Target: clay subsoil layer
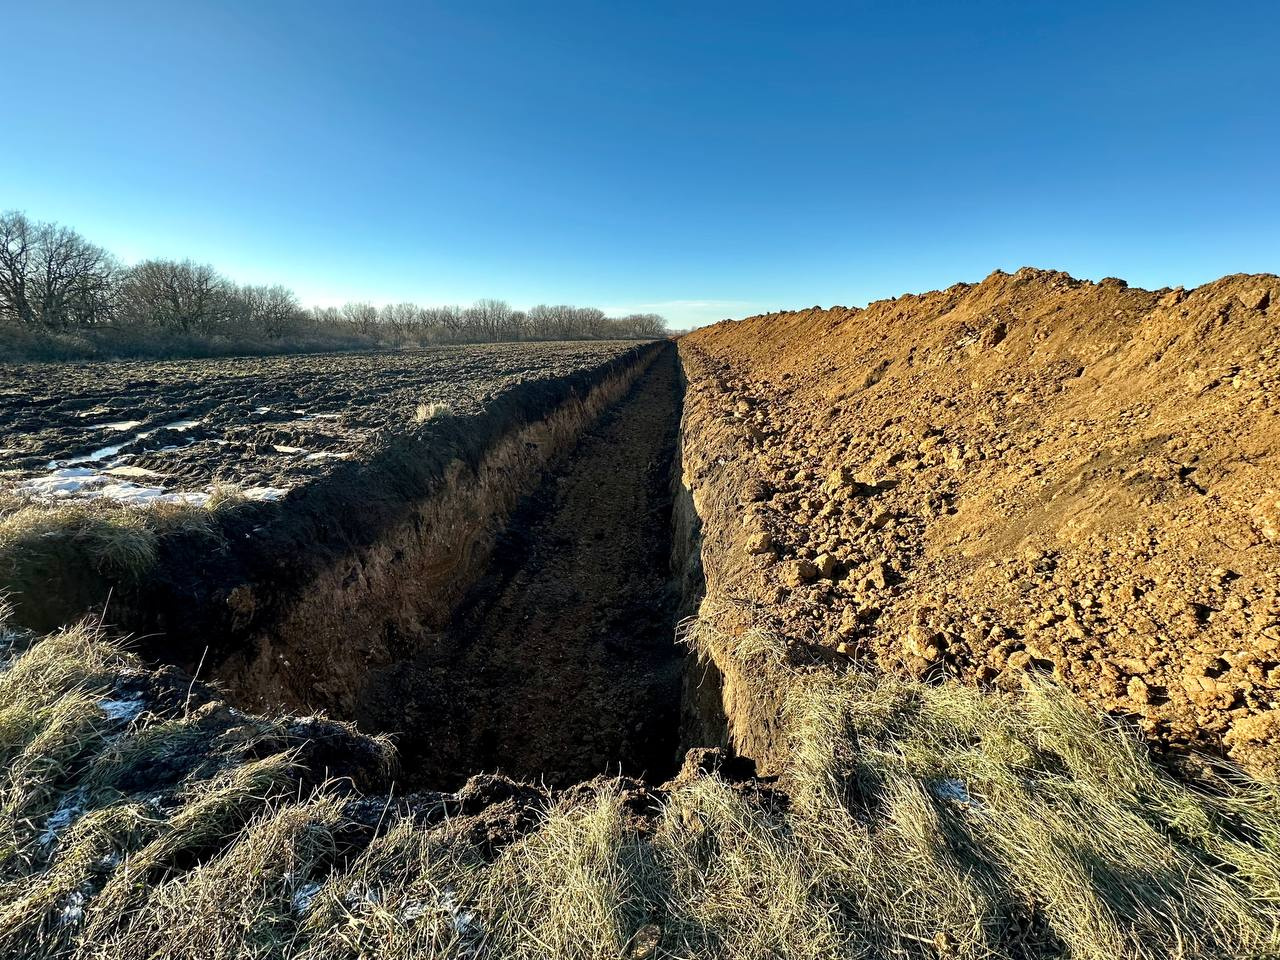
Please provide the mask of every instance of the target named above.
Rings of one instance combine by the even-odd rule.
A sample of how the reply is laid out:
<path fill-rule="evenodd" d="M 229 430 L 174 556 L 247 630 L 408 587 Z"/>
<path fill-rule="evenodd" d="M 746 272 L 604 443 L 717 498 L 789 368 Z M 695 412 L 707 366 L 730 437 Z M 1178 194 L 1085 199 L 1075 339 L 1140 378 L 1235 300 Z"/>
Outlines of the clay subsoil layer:
<path fill-rule="evenodd" d="M 819 669 L 866 667 L 937 679 L 954 676 L 997 692 L 1016 691 L 1030 674 L 1052 674 L 1089 702 L 1132 721 L 1156 747 L 1223 752 L 1256 771 L 1280 771 L 1280 278 L 1235 275 L 1191 290 L 1140 291 L 1118 280 L 1087 283 L 1061 273 L 1027 269 L 937 291 L 850 308 L 772 314 L 698 330 L 680 343 L 690 379 L 684 468 L 696 498 L 733 498 L 743 519 L 704 551 L 716 597 L 750 610 L 748 620 L 786 637 L 794 664 Z"/>

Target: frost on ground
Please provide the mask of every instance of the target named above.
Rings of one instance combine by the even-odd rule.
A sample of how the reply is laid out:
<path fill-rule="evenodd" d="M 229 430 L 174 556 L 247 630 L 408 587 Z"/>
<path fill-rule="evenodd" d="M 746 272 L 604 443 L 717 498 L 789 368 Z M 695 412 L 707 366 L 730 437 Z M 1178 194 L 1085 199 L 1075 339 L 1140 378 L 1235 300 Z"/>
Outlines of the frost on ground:
<path fill-rule="evenodd" d="M 145 706 L 145 700 L 141 698 L 130 700 L 103 700 L 98 702 L 98 707 L 105 716 L 109 719 L 118 721 L 131 722 L 141 713 Z"/>
<path fill-rule="evenodd" d="M 49 816 L 39 841 L 42 846 L 50 847 L 56 842 L 60 835 L 76 821 L 84 811 L 88 790 L 83 786 L 79 786 L 65 795 L 53 813 Z"/>
<path fill-rule="evenodd" d="M 64 467 L 56 469 L 46 476 L 33 478 L 18 484 L 13 490 L 21 496 L 42 501 L 55 501 L 107 499 L 129 506 L 146 506 L 154 504 L 183 504 L 202 506 L 207 504 L 212 494 L 212 484 L 201 491 L 175 491 L 159 486 L 147 486 L 122 477 L 159 478 L 164 474 L 136 467 L 121 466 L 98 470 L 86 467 Z M 240 491 L 245 498 L 271 501 L 280 499 L 288 492 L 285 488 L 269 486 L 253 486 Z"/>

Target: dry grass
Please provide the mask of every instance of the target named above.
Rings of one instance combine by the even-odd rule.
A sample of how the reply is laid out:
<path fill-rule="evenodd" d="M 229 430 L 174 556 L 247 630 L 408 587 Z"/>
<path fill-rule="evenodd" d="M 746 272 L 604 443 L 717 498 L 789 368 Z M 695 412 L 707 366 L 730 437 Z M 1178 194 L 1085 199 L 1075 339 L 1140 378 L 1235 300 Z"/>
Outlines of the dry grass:
<path fill-rule="evenodd" d="M 706 776 L 674 785 L 658 815 L 636 819 L 619 785 L 552 807 L 535 830 L 492 855 L 463 820 L 431 826 L 388 815 L 378 836 L 352 847 L 342 799 L 331 787 L 299 797 L 295 756 L 279 735 L 283 724 L 207 703 L 176 710 L 153 704 L 124 719 L 107 709 L 139 664 L 86 626 L 46 637 L 0 670 L 0 956 L 123 958 L 605 958 L 659 956 L 689 958 L 1264 958 L 1280 948 L 1280 792 L 1223 767 L 1192 786 L 1156 767 L 1137 738 L 1050 686 L 1032 686 L 1022 699 L 994 701 L 973 690 L 860 676 L 791 678 L 784 690 L 794 763 L 785 780 L 786 802 Z M 189 758 L 165 776 L 158 773 L 173 756 Z"/>
<path fill-rule="evenodd" d="M 162 540 L 170 536 L 197 537 L 215 541 L 219 536 L 218 516 L 244 500 L 237 489 L 221 485 L 213 490 L 207 504 L 158 503 L 139 508 L 106 501 L 48 502 L 34 501 L 9 494 L 0 496 L 0 589 L 20 602 L 24 596 L 38 596 L 42 602 L 53 602 L 52 592 L 66 591 L 70 607 L 83 599 L 77 591 L 86 590 L 104 595 L 111 585 L 133 586 L 143 581 L 156 565 Z"/>
<path fill-rule="evenodd" d="M 414 416 L 415 422 L 421 424 L 440 417 L 450 416 L 453 412 L 452 407 L 445 403 L 434 402 L 436 403 L 419 403 L 416 407 Z"/>

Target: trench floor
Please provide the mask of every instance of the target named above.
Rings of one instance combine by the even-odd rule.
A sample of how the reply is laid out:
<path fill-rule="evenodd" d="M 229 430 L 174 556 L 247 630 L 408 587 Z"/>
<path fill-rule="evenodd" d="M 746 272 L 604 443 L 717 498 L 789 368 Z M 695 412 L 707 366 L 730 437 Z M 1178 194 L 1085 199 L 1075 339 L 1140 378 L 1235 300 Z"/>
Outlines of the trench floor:
<path fill-rule="evenodd" d="M 394 733 L 408 787 L 450 787 L 483 770 L 563 786 L 604 772 L 663 779 L 677 768 L 682 654 L 672 640 L 678 599 L 671 571 L 671 476 L 682 398 L 676 350 L 665 350 L 625 395 L 584 434 L 576 447 L 516 510 L 498 544 L 490 570 L 472 588 L 444 634 L 419 638 L 412 657 L 383 669 L 368 684 L 355 718 L 366 731 Z"/>

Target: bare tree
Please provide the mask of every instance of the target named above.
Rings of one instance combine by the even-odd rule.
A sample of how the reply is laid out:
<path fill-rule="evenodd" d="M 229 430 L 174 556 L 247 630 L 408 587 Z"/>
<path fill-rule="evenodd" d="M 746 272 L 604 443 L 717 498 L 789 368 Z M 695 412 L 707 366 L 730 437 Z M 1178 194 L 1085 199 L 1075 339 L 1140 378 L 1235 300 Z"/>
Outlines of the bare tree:
<path fill-rule="evenodd" d="M 482 299 L 475 302 L 472 308 L 466 311 L 466 326 L 477 338 L 496 342 L 510 323 L 513 310 L 506 301 L 491 299 Z"/>
<path fill-rule="evenodd" d="M 377 308 L 366 302 L 354 302 L 345 304 L 342 308 L 342 315 L 353 331 L 363 335 L 371 335 L 375 332 L 378 325 L 379 317 Z"/>
<path fill-rule="evenodd" d="M 104 322 L 111 314 L 113 287 L 117 273 L 116 263 L 104 250 L 90 243 L 72 229 L 48 223 L 34 223 L 21 213 L 11 212 L 0 216 L 0 316 L 23 323 L 65 324 L 70 323 L 90 324 Z"/>
<path fill-rule="evenodd" d="M 606 338 L 609 333 L 606 315 L 601 309 L 589 307 L 582 307 L 574 309 L 574 325 L 578 336 L 589 338 Z"/>
<path fill-rule="evenodd" d="M 110 255 L 69 228 L 33 221 L 20 212 L 0 213 L 0 320 L 29 324 L 117 324 L 196 334 L 223 332 L 275 341 L 308 328 L 325 334 L 399 345 L 411 343 L 642 337 L 664 336 L 665 320 L 654 313 L 610 318 L 597 308 L 540 304 L 524 312 L 499 299 L 481 299 L 465 310 L 455 305 L 424 307 L 406 302 L 387 305 L 380 310 L 365 302 L 303 310 L 293 292 L 282 286 L 237 286 L 209 266 L 188 260 L 150 259 L 122 271 Z"/>
<path fill-rule="evenodd" d="M 120 318 L 123 322 L 188 332 L 209 331 L 235 317 L 234 288 L 209 265 L 183 261 L 155 259 L 144 261 L 127 271 L 120 285 L 117 299 Z"/>
<path fill-rule="evenodd" d="M 420 334 L 422 311 L 416 304 L 404 302 L 402 303 L 385 305 L 379 312 L 379 319 L 385 329 L 389 331 L 394 342 L 400 346 L 415 336 L 421 340 Z"/>
<path fill-rule="evenodd" d="M 40 319 L 43 323 L 58 324 L 73 322 L 88 324 L 102 322 L 110 313 L 112 287 L 116 271 L 115 264 L 103 249 L 90 243 L 72 229 L 52 224 L 41 224 L 36 232 L 28 287 Z"/>
<path fill-rule="evenodd" d="M 32 251 L 35 232 L 31 223 L 23 213 L 11 211 L 0 215 L 0 317 L 26 324 L 35 321 L 34 313 L 28 294 L 27 286 L 31 271 Z"/>
<path fill-rule="evenodd" d="M 296 328 L 303 319 L 303 314 L 294 292 L 280 285 L 268 286 L 245 286 L 234 288 L 231 295 L 234 310 L 240 323 L 248 330 L 262 334 L 271 339 L 280 339 Z"/>

